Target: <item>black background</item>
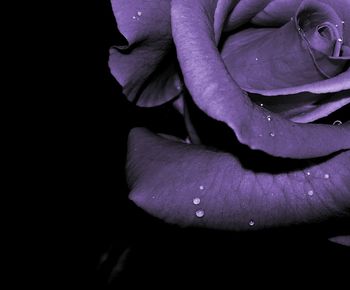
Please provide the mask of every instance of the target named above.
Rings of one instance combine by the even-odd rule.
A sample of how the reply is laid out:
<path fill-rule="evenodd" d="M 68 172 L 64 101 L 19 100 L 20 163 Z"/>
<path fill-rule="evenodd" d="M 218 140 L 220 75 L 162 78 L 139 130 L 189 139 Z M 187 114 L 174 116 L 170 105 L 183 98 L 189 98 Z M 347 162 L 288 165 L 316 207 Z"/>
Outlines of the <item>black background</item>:
<path fill-rule="evenodd" d="M 316 228 L 289 228 L 260 233 L 240 234 L 194 229 L 183 229 L 169 225 L 147 215 L 128 200 L 128 190 L 124 170 L 126 155 L 127 136 L 130 129 L 136 126 L 144 126 L 159 132 L 183 131 L 179 116 L 166 105 L 158 108 L 148 109 L 137 108 L 122 96 L 120 88 L 108 70 L 108 48 L 117 42 L 118 34 L 109 1 L 95 1 L 80 28 L 75 39 L 83 52 L 77 56 L 82 65 L 76 72 L 79 83 L 68 110 L 73 116 L 68 132 L 69 136 L 64 145 L 68 148 L 70 161 L 69 168 L 64 176 L 71 184 L 69 193 L 72 197 L 72 210 L 77 216 L 71 223 L 72 238 L 66 239 L 78 261 L 73 274 L 82 288 L 105 289 L 112 274 L 110 289 L 128 289 L 139 284 L 144 287 L 162 285 L 165 289 L 176 284 L 187 285 L 187 281 L 198 286 L 209 282 L 226 283 L 233 286 L 243 282 L 247 287 L 258 283 L 265 286 L 274 284 L 284 287 L 290 282 L 300 282 L 302 278 L 319 282 L 334 279 L 339 282 L 347 280 L 346 273 L 348 269 L 349 253 L 344 247 L 331 244 L 324 239 L 320 241 L 321 231 Z"/>

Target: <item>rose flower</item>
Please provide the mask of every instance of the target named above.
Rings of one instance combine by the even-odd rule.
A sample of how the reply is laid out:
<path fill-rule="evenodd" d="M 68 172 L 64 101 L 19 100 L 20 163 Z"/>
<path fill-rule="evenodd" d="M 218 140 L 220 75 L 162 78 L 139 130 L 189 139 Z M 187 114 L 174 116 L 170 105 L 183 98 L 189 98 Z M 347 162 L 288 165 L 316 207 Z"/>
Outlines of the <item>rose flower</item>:
<path fill-rule="evenodd" d="M 109 66 L 113 75 L 122 87 L 126 97 L 138 106 L 149 107 L 170 103 L 182 114 L 188 136 L 186 140 L 154 133 L 145 128 L 134 128 L 129 135 L 127 171 L 131 200 L 148 213 L 169 223 L 186 226 L 237 231 L 246 231 L 299 224 L 318 223 L 334 217 L 349 218 L 350 200 L 350 126 L 348 111 L 350 100 L 350 2 L 346 0 L 333 1 L 329 0 L 242 0 L 238 1 L 204 0 L 193 1 L 177 0 L 131 1 L 112 0 L 113 10 L 122 39 L 110 52 Z M 329 116 L 342 116 L 329 123 Z"/>

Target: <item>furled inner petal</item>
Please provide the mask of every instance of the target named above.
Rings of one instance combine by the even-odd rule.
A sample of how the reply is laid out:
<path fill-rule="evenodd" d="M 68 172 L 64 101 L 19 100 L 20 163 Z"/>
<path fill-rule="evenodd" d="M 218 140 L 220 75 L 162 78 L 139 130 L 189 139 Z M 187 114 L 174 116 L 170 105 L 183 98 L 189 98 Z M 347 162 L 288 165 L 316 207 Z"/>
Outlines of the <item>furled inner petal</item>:
<path fill-rule="evenodd" d="M 251 92 L 257 92 L 267 90 L 282 89 L 299 86 L 319 81 L 335 76 L 343 71 L 347 67 L 350 56 L 340 55 L 343 42 L 342 25 L 341 20 L 330 6 L 315 1 L 304 1 L 294 17 L 280 28 L 251 28 L 231 35 L 226 41 L 222 51 L 222 57 L 231 75 L 244 90 Z"/>

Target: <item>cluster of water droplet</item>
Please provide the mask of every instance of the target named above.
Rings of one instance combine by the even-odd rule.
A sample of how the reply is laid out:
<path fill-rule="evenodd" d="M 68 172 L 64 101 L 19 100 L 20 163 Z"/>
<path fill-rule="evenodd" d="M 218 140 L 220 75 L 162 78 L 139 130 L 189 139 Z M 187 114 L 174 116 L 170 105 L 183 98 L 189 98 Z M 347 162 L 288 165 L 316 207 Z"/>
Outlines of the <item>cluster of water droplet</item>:
<path fill-rule="evenodd" d="M 196 217 L 200 218 L 204 217 L 205 213 L 203 209 L 197 209 L 195 213 Z M 195 205 L 199 205 L 201 201 L 202 200 L 198 197 L 194 197 L 196 198 L 193 198 L 193 204 Z M 204 190 L 204 186 L 202 185 L 200 185 L 199 188 L 201 191 Z"/>
<path fill-rule="evenodd" d="M 135 20 L 139 20 L 142 15 L 142 12 L 140 11 L 138 11 L 136 15 L 132 16 L 132 19 Z"/>

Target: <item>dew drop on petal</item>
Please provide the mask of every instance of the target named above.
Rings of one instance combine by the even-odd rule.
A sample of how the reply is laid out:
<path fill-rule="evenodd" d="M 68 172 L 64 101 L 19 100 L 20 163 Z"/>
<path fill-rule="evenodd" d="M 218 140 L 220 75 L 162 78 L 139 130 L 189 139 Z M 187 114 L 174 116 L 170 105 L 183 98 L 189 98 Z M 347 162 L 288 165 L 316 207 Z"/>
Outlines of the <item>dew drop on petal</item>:
<path fill-rule="evenodd" d="M 152 195 L 152 199 L 155 199 L 155 195 Z"/>
<path fill-rule="evenodd" d="M 335 27 L 338 27 L 340 25 L 336 24 Z"/>
<path fill-rule="evenodd" d="M 314 192 L 313 190 L 309 190 L 307 194 L 310 196 L 311 196 L 315 193 Z"/>
<path fill-rule="evenodd" d="M 264 104 L 262 103 L 261 102 L 260 107 L 264 107 Z"/>
<path fill-rule="evenodd" d="M 308 170 L 306 173 L 307 176 L 310 176 L 311 174 Z"/>
<path fill-rule="evenodd" d="M 249 221 L 249 226 L 254 226 L 255 224 L 256 223 L 252 220 Z"/>
<path fill-rule="evenodd" d="M 342 42 L 344 40 L 342 38 L 338 38 L 338 42 Z"/>
<path fill-rule="evenodd" d="M 136 17 L 137 16 L 132 16 L 132 20 L 133 18 L 135 21 Z"/>
<path fill-rule="evenodd" d="M 267 118 L 268 121 L 271 121 L 272 119 L 270 115 L 268 115 Z"/>
<path fill-rule="evenodd" d="M 195 213 L 198 218 L 200 218 L 204 216 L 204 210 L 197 210 L 196 213 Z"/>
<path fill-rule="evenodd" d="M 193 204 L 197 205 L 200 204 L 201 201 L 200 198 L 197 197 L 193 199 Z"/>
<path fill-rule="evenodd" d="M 138 16 L 141 16 L 142 14 L 141 10 L 140 12 L 139 10 L 137 13 Z"/>
<path fill-rule="evenodd" d="M 256 56 L 255 60 L 258 61 L 259 60 Z"/>
<path fill-rule="evenodd" d="M 324 177 L 325 179 L 329 179 L 330 177 L 331 176 L 327 173 L 323 175 L 325 176 Z"/>
<path fill-rule="evenodd" d="M 273 136 L 274 138 L 275 134 L 274 132 L 270 132 L 269 134 L 272 138 Z"/>
<path fill-rule="evenodd" d="M 333 122 L 333 125 L 342 125 L 342 122 L 339 120 L 337 120 Z"/>
<path fill-rule="evenodd" d="M 345 24 L 345 21 L 341 21 L 342 24 Z"/>
<path fill-rule="evenodd" d="M 200 185 L 199 188 L 200 190 L 204 190 L 204 186 L 202 185 Z"/>

